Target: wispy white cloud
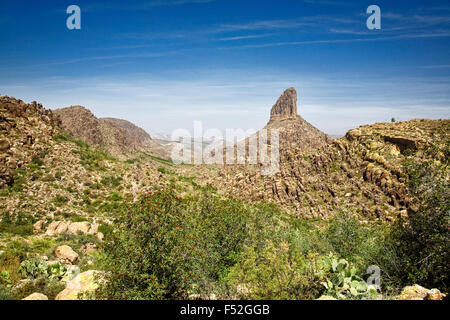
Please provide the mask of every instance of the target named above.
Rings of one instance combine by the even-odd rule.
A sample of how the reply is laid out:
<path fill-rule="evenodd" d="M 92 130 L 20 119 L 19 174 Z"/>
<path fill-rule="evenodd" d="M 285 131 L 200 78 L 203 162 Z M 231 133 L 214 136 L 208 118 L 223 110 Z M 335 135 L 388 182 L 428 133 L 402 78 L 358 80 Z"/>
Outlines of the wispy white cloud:
<path fill-rule="evenodd" d="M 177 54 L 186 50 L 172 50 L 174 51 L 156 52 L 137 53 L 123 54 L 111 55 L 89 56 L 80 58 L 76 58 L 56 61 L 42 63 L 38 64 L 28 65 L 20 65 L 5 67 L 0 67 L 0 70 L 6 71 L 7 70 L 12 70 L 27 69 L 44 67 L 57 66 L 67 65 L 79 63 L 98 61 L 109 61 L 127 59 L 147 58 L 151 58 L 162 57 Z"/>
<path fill-rule="evenodd" d="M 199 45 L 203 42 L 207 43 L 212 40 L 226 41 L 230 42 L 236 40 L 248 40 L 248 44 L 241 48 L 255 48 L 281 46 L 314 44 L 331 43 L 344 43 L 374 41 L 383 41 L 426 38 L 447 37 L 450 32 L 450 14 L 443 13 L 437 14 L 433 12 L 417 14 L 411 14 L 388 12 L 382 12 L 382 30 L 377 32 L 367 30 L 365 26 L 365 14 L 361 13 L 346 16 L 340 15 L 317 15 L 286 19 L 261 20 L 238 23 L 224 23 L 195 30 L 173 30 L 165 33 L 143 32 L 116 35 L 117 38 L 135 40 L 164 39 L 172 39 L 182 40 L 189 44 Z M 267 38 L 275 32 L 283 41 L 260 43 L 252 43 L 251 40 Z M 294 40 L 295 35 L 315 35 L 315 40 L 306 41 Z M 347 36 L 332 39 L 328 37 L 337 35 Z"/>
<path fill-rule="evenodd" d="M 219 48 L 222 49 L 228 50 L 233 49 L 260 48 L 274 47 L 285 46 L 297 46 L 302 45 L 325 44 L 354 43 L 359 42 L 386 41 L 390 41 L 406 39 L 431 38 L 441 38 L 450 37 L 450 31 L 443 31 L 435 33 L 411 34 L 407 34 L 397 35 L 382 37 L 354 38 L 346 39 L 327 39 L 319 40 L 297 41 L 290 41 L 276 42 L 257 44 L 253 44 Z"/>
<path fill-rule="evenodd" d="M 271 33 L 269 34 L 263 34 L 251 35 L 237 36 L 224 38 L 220 38 L 219 41 L 230 41 L 243 40 L 252 39 L 263 38 L 268 37 L 274 35 Z"/>

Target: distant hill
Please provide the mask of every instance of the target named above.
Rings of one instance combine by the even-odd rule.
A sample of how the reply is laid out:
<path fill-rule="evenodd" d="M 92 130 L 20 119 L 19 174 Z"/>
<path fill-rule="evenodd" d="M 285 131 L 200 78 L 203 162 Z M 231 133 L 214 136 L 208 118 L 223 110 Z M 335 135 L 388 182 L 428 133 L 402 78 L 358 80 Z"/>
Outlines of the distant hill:
<path fill-rule="evenodd" d="M 80 106 L 72 106 L 55 110 L 54 113 L 60 118 L 62 128 L 69 132 L 70 134 L 115 156 L 128 156 L 138 151 L 147 152 L 159 157 L 166 159 L 169 157 L 169 152 L 165 147 L 152 140 L 151 136 L 147 132 L 128 121 L 120 119 L 110 118 L 97 118 L 91 111 L 84 107 Z"/>

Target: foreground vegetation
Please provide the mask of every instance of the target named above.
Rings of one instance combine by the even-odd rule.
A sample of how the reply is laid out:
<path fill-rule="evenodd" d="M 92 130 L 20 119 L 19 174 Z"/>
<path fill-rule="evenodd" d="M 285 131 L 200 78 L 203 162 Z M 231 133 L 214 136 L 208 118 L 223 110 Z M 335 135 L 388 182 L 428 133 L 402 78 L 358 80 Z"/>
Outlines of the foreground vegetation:
<path fill-rule="evenodd" d="M 423 164 L 412 163 L 408 166 L 411 190 L 421 194 L 421 204 L 417 212 L 411 212 L 407 221 L 400 219 L 392 228 L 385 224 L 363 225 L 356 217 L 344 212 L 327 221 L 304 221 L 290 216 L 273 205 L 265 203 L 251 205 L 217 195 L 212 189 L 204 189 L 195 196 L 179 197 L 172 186 L 141 198 L 139 202 L 127 206 L 116 219 L 116 233 L 106 241 L 104 267 L 107 272 L 107 285 L 98 290 L 97 297 L 111 299 L 239 298 L 248 299 L 315 299 L 323 295 L 344 299 L 370 299 L 394 296 L 405 286 L 416 283 L 448 292 L 448 260 L 449 244 L 448 219 L 448 184 L 434 173 L 443 171 L 430 168 Z M 366 285 L 367 267 L 377 265 L 381 271 L 381 288 Z M 423 194 L 423 188 L 429 189 Z"/>
<path fill-rule="evenodd" d="M 104 243 L 90 235 L 60 235 L 56 237 L 38 237 L 33 235 L 33 224 L 45 215 L 27 204 L 14 216 L 2 206 L 0 228 L 0 281 L 0 299 L 21 299 L 34 292 L 40 292 L 52 299 L 64 288 L 64 280 L 70 275 L 69 268 L 61 263 L 49 265 L 42 257 L 55 261 L 55 247 L 65 244 L 77 249 L 91 242 L 101 249 L 90 257 L 81 254 L 80 271 L 93 269 L 106 271 L 101 275 L 106 281 L 91 298 L 113 299 L 316 299 L 324 295 L 338 299 L 366 299 L 393 298 L 405 286 L 415 283 L 448 292 L 449 274 L 449 218 L 448 149 L 426 151 L 444 154 L 439 161 L 428 158 L 409 157 L 404 165 L 409 193 L 416 200 L 406 216 L 389 225 L 378 220 L 363 223 L 355 213 L 343 211 L 328 220 L 304 220 L 293 216 L 273 203 L 259 202 L 248 203 L 222 194 L 210 186 L 202 186 L 193 181 L 195 177 L 178 175 L 174 165 L 164 160 L 151 158 L 153 167 L 143 167 L 151 161 L 147 157 L 120 162 L 64 134 L 54 138 L 59 143 L 67 143 L 72 151 L 70 156 L 86 171 L 87 182 L 76 186 L 78 172 L 73 173 L 45 166 L 47 155 L 35 159 L 25 168 L 15 170 L 15 184 L 2 191 L 1 198 L 16 196 L 21 203 L 31 203 L 24 192 L 25 187 L 51 185 L 59 193 L 49 198 L 53 218 L 46 217 L 46 223 L 57 220 L 77 222 L 96 219 L 106 239 Z M 145 179 L 148 185 L 157 174 L 166 186 L 152 185 L 134 201 L 131 186 Z M 377 266 L 381 272 L 381 288 L 366 284 L 369 266 Z M 131 178 L 126 175 L 132 166 L 145 173 Z M 110 168 L 121 168 L 120 174 Z"/>

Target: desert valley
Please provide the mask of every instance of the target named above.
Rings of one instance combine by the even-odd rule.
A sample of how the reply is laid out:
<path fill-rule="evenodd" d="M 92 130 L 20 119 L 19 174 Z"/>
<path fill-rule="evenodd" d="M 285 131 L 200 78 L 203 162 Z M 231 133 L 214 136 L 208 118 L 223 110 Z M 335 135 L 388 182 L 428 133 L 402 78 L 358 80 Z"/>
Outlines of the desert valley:
<path fill-rule="evenodd" d="M 282 93 L 271 109 L 267 105 L 268 122 L 264 129 L 279 131 L 279 169 L 273 175 L 263 175 L 259 164 L 176 164 L 172 162 L 170 144 L 165 145 L 129 121 L 112 118 L 98 118 L 84 106 L 72 106 L 50 110 L 35 101 L 30 103 L 5 95 L 0 96 L 0 299 L 347 299 L 444 299 L 449 290 L 449 170 L 450 120 L 415 119 L 362 125 L 349 131 L 341 138 L 333 138 L 317 129 L 301 117 L 302 109 L 296 106 L 300 95 L 293 87 Z"/>

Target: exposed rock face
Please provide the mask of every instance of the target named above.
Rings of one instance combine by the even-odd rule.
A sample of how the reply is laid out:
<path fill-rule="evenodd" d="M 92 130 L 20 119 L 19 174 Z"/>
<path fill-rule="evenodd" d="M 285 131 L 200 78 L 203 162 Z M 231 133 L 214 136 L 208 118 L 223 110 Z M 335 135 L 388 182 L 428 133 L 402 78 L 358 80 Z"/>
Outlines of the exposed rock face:
<path fill-rule="evenodd" d="M 70 107 L 58 109 L 53 112 L 61 118 L 62 127 L 72 135 L 106 152 L 115 156 L 121 156 L 127 154 L 131 154 L 137 151 L 143 151 L 151 153 L 159 157 L 168 158 L 169 154 L 168 150 L 151 139 L 151 137 L 144 130 L 125 120 L 110 118 L 99 119 L 89 110 L 81 106 L 72 106 Z"/>
<path fill-rule="evenodd" d="M 325 134 L 313 126 L 297 114 L 297 91 L 293 88 L 289 88 L 283 93 L 272 108 L 269 123 L 264 127 L 269 131 L 275 129 L 279 130 L 280 138 L 280 153 L 298 148 L 305 150 L 312 148 L 319 148 L 328 144 L 332 140 Z"/>
<path fill-rule="evenodd" d="M 266 150 L 272 150 L 272 145 L 270 138 L 274 130 L 278 131 L 279 137 L 279 150 L 280 156 L 293 151 L 303 151 L 315 149 L 323 147 L 329 144 L 332 140 L 325 134 L 313 126 L 297 114 L 297 94 L 295 88 L 289 88 L 283 93 L 272 108 L 270 119 L 264 129 L 244 140 L 237 143 L 234 147 L 234 153 L 237 154 L 237 149 L 246 149 L 245 158 L 250 158 L 249 146 L 249 142 L 253 140 L 258 142 L 257 152 L 261 163 L 261 156 L 260 151 L 262 145 L 266 145 Z M 264 135 L 264 131 L 267 137 L 267 141 L 262 141 L 258 138 Z M 225 148 L 224 153 L 229 153 L 230 148 Z M 239 158 L 240 163 L 246 162 Z"/>
<path fill-rule="evenodd" d="M 54 222 L 50 223 L 45 234 L 51 236 L 61 234 L 66 232 L 68 228 L 69 224 L 63 221 L 52 221 Z"/>
<path fill-rule="evenodd" d="M 48 226 L 47 230 L 45 234 L 51 236 L 62 234 L 67 232 L 67 233 L 75 235 L 79 234 L 79 233 L 87 235 L 88 234 L 96 235 L 98 231 L 98 224 L 94 223 L 90 223 L 86 221 L 78 222 L 52 221 Z M 37 231 L 35 228 L 35 233 L 39 233 L 43 227 L 43 223 Z M 39 223 L 38 221 L 35 225 Z"/>
<path fill-rule="evenodd" d="M 297 93 L 295 88 L 290 88 L 284 91 L 284 92 L 277 101 L 271 110 L 271 120 L 287 119 L 292 118 L 297 118 Z"/>
<path fill-rule="evenodd" d="M 83 222 L 77 222 L 71 223 L 68 227 L 68 232 L 74 235 L 76 235 L 80 233 L 84 234 L 88 234 L 90 227 L 91 229 L 91 225 L 89 222 L 85 221 Z"/>
<path fill-rule="evenodd" d="M 90 254 L 94 253 L 97 249 L 97 246 L 93 243 L 87 243 L 83 245 L 82 244 L 81 251 L 85 254 Z"/>
<path fill-rule="evenodd" d="M 84 141 L 89 144 L 99 146 L 104 144 L 104 140 L 103 135 L 101 131 L 100 122 L 89 110 L 84 107 L 80 106 L 70 106 L 72 107 L 63 108 L 54 110 L 54 113 L 59 116 L 61 120 L 62 128 L 69 132 L 72 135 Z"/>
<path fill-rule="evenodd" d="M 37 222 L 33 224 L 33 231 L 36 235 L 37 234 L 41 232 L 44 226 L 44 221 L 42 220 L 41 220 L 37 221 Z"/>
<path fill-rule="evenodd" d="M 126 120 L 113 118 L 100 118 L 100 120 L 117 126 L 123 129 L 127 134 L 130 138 L 131 142 L 137 143 L 141 142 L 142 143 L 152 140 L 151 136 L 144 130 L 141 128 Z"/>

